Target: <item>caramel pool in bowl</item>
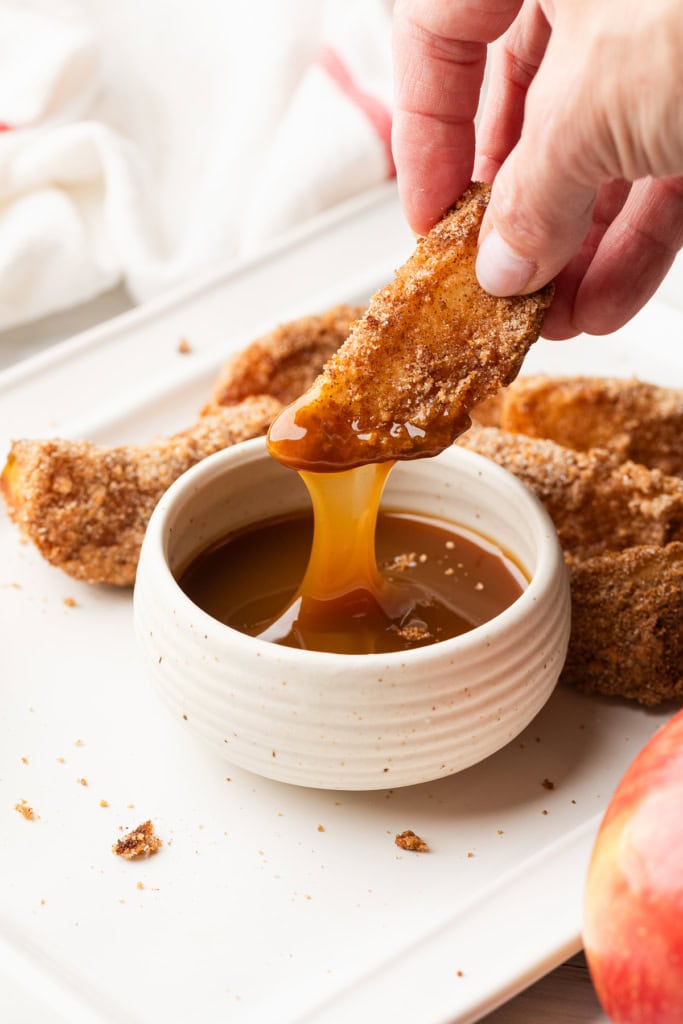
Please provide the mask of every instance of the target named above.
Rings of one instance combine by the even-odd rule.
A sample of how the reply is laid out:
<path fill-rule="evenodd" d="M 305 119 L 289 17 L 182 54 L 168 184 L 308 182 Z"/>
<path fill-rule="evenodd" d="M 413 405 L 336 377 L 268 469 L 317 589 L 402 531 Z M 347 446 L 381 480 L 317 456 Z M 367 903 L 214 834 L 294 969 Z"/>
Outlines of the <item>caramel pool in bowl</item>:
<path fill-rule="evenodd" d="M 410 650 L 376 654 L 331 654 L 273 644 L 227 627 L 192 603 L 175 579 L 195 556 L 231 533 L 270 519 L 289 516 L 308 508 L 309 498 L 300 478 L 268 456 L 263 438 L 229 448 L 199 463 L 171 486 L 152 516 L 142 550 L 134 596 L 136 626 L 148 671 L 161 696 L 181 725 L 233 764 L 280 781 L 319 788 L 361 790 L 411 785 L 450 775 L 485 758 L 518 735 L 550 697 L 562 667 L 569 635 L 569 588 L 562 555 L 552 522 L 536 498 L 508 472 L 469 451 L 454 447 L 433 458 L 397 464 L 387 484 L 381 506 L 448 522 L 492 540 L 522 567 L 530 584 L 501 614 L 457 637 Z"/>

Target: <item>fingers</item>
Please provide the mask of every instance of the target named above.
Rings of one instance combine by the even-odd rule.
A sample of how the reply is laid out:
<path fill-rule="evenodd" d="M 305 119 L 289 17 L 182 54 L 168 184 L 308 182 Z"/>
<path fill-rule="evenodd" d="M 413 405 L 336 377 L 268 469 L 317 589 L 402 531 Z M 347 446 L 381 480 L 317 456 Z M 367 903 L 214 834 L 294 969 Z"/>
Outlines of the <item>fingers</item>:
<path fill-rule="evenodd" d="M 607 229 L 577 291 L 572 314 L 572 325 L 576 330 L 601 335 L 615 330 L 631 319 L 653 295 L 669 269 L 677 253 L 683 246 L 683 177 L 643 179 L 634 183 L 621 212 Z"/>
<path fill-rule="evenodd" d="M 485 65 L 486 43 L 506 30 L 520 6 L 522 0 L 491 0 L 484 6 L 476 0 L 463 0 L 457 3 L 431 3 L 426 0 L 399 0 L 395 8 L 393 37 L 395 80 L 395 106 L 392 138 L 399 190 L 405 214 L 413 230 L 424 235 L 464 190 L 471 179 L 474 156 L 474 122 Z"/>
<path fill-rule="evenodd" d="M 504 36 L 491 47 L 490 70 L 485 103 L 479 126 L 474 174 L 475 179 L 492 183 L 501 166 L 519 138 L 522 130 L 526 95 L 544 56 L 550 35 L 550 26 L 537 0 L 524 4 L 517 17 Z"/>

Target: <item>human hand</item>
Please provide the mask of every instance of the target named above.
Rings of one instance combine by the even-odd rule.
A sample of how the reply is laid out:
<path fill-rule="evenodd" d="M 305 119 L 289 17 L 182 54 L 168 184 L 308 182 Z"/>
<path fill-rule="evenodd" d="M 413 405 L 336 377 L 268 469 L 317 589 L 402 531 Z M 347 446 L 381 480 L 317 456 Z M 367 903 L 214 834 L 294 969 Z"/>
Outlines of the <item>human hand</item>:
<path fill-rule="evenodd" d="M 655 292 L 683 242 L 683 12 L 680 0 L 519 0 L 398 0 L 395 11 L 394 50 L 396 85 L 394 151 L 403 206 L 412 229 L 423 234 L 464 190 L 472 176 L 493 183 L 491 202 L 481 232 L 477 272 L 482 286 L 494 294 L 529 293 L 555 277 L 557 293 L 542 332 L 552 338 L 568 338 L 582 331 L 604 334 L 627 322 Z M 473 123 L 483 76 L 487 43 L 494 41 L 490 78 L 476 148 Z"/>

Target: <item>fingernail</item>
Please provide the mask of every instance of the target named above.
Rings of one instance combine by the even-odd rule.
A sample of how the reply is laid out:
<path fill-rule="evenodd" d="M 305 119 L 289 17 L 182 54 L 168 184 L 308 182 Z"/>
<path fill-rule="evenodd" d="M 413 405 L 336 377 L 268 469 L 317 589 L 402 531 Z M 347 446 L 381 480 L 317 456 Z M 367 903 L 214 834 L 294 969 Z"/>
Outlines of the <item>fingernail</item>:
<path fill-rule="evenodd" d="M 537 269 L 534 261 L 523 258 L 513 251 L 493 228 L 485 237 L 479 248 L 476 263 L 476 274 L 481 287 L 494 296 L 509 296 L 521 293 Z"/>

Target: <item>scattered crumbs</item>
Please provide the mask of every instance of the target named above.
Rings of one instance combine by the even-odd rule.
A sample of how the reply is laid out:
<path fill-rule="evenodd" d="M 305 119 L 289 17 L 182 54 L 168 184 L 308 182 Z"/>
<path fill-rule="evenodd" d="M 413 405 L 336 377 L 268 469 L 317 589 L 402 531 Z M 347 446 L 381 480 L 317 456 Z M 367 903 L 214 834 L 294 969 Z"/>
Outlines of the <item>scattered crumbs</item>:
<path fill-rule="evenodd" d="M 421 553 L 418 559 L 419 563 L 424 564 L 428 561 L 428 557 L 426 553 Z"/>
<path fill-rule="evenodd" d="M 318 832 L 320 833 L 325 832 L 325 828 L 322 824 L 318 824 L 317 829 Z"/>
<path fill-rule="evenodd" d="M 479 582 L 475 583 L 474 588 L 477 591 L 481 591 L 484 589 L 484 585 L 482 582 Z"/>
<path fill-rule="evenodd" d="M 547 809 L 544 809 L 541 811 L 542 815 L 548 815 L 548 813 L 549 813 Z"/>
<path fill-rule="evenodd" d="M 28 710 L 28 712 L 32 713 L 34 712 L 34 708 L 31 706 L 29 706 L 27 710 Z"/>
<path fill-rule="evenodd" d="M 445 543 L 445 548 L 448 550 L 453 550 L 455 547 L 455 542 L 451 540 L 447 540 Z"/>
<path fill-rule="evenodd" d="M 100 800 L 99 805 L 102 808 L 108 808 L 109 804 L 107 800 L 104 799 Z"/>
<path fill-rule="evenodd" d="M 126 901 L 124 900 L 126 899 L 120 898 L 118 899 L 118 903 L 124 905 Z"/>
<path fill-rule="evenodd" d="M 64 757 L 57 757 L 56 759 L 58 763 L 63 764 L 67 763 L 66 762 Z"/>
<path fill-rule="evenodd" d="M 15 810 L 21 814 L 26 820 L 34 820 L 35 816 L 33 808 L 29 806 L 26 800 L 22 799 L 19 803 L 15 804 Z"/>
<path fill-rule="evenodd" d="M 232 781 L 231 777 L 227 777 L 226 776 L 225 781 L 230 782 Z"/>
<path fill-rule="evenodd" d="M 574 799 L 572 799 L 571 802 L 574 805 L 576 805 L 576 800 Z"/>
<path fill-rule="evenodd" d="M 261 849 L 260 849 L 257 851 L 259 856 L 264 856 L 264 851 Z"/>
<path fill-rule="evenodd" d="M 385 566 L 387 571 L 396 572 L 403 572 L 407 569 L 415 566 L 417 557 L 415 552 L 398 554 L 392 561 Z"/>
<path fill-rule="evenodd" d="M 138 890 L 142 890 L 144 889 L 144 885 L 142 881 L 138 881 L 136 885 L 136 887 Z"/>
<path fill-rule="evenodd" d="M 337 800 L 337 801 L 334 802 L 335 807 L 336 806 L 342 806 L 342 802 Z"/>
<path fill-rule="evenodd" d="M 383 773 L 387 773 L 389 770 L 388 766 L 383 768 Z"/>
<path fill-rule="evenodd" d="M 117 855 L 127 859 L 134 859 L 147 857 L 156 853 L 162 845 L 162 840 L 155 835 L 152 822 L 148 820 L 118 840 L 112 847 L 112 851 Z"/>
<path fill-rule="evenodd" d="M 310 901 L 312 898 L 313 897 L 309 894 L 304 894 L 304 897 L 305 899 Z"/>
<path fill-rule="evenodd" d="M 187 339 L 183 337 L 179 342 L 177 348 L 178 353 L 182 355 L 190 354 L 192 351 L 192 347 Z"/>
<path fill-rule="evenodd" d="M 519 749 L 526 749 L 526 744 L 523 742 L 518 743 Z"/>
<path fill-rule="evenodd" d="M 455 571 L 452 567 L 449 567 L 444 570 L 444 575 L 447 576 L 451 576 L 453 575 Z"/>
<path fill-rule="evenodd" d="M 277 754 L 275 750 L 272 750 L 272 757 L 275 758 L 276 758 Z"/>
<path fill-rule="evenodd" d="M 423 839 L 411 830 L 405 830 L 395 836 L 395 845 L 405 850 L 419 852 L 429 852 L 429 846 Z"/>
<path fill-rule="evenodd" d="M 132 803 L 125 806 L 127 806 L 127 809 L 135 809 L 135 804 Z"/>
<path fill-rule="evenodd" d="M 27 757 L 23 756 L 21 758 L 21 763 L 27 765 L 29 764 L 29 761 Z"/>
<path fill-rule="evenodd" d="M 63 602 L 66 607 L 72 608 L 77 607 L 77 601 L 72 597 L 68 597 L 63 598 Z"/>
<path fill-rule="evenodd" d="M 76 779 L 76 782 L 82 786 L 87 787 L 88 785 L 87 779 L 83 777 Z"/>
<path fill-rule="evenodd" d="M 86 745 L 85 744 L 83 740 L 79 739 L 77 741 L 76 739 L 74 746 L 78 747 L 82 747 Z"/>
<path fill-rule="evenodd" d="M 543 789 L 551 790 L 555 790 L 555 784 L 549 778 L 544 778 L 542 782 Z"/>
<path fill-rule="evenodd" d="M 463 971 L 461 970 L 457 970 L 456 975 L 461 978 L 462 977 L 464 976 Z"/>
<path fill-rule="evenodd" d="M 423 623 L 414 623 L 401 627 L 395 627 L 398 634 L 401 638 L 409 642 L 426 641 L 432 636 L 427 626 Z"/>
<path fill-rule="evenodd" d="M 502 835 L 504 834 L 504 830 L 502 829 L 497 829 L 497 835 L 501 836 Z"/>
<path fill-rule="evenodd" d="M 47 905 L 46 904 L 46 900 L 45 899 L 41 899 L 40 901 L 40 905 L 43 906 Z"/>
<path fill-rule="evenodd" d="M 182 716 L 183 720 L 187 721 L 188 719 L 188 715 L 185 713 L 183 713 Z"/>
<path fill-rule="evenodd" d="M 539 743 L 541 742 L 541 738 L 540 736 L 536 736 L 535 738 L 535 742 Z"/>
<path fill-rule="evenodd" d="M 467 858 L 474 858 L 475 855 L 473 851 L 468 851 L 467 854 Z"/>

